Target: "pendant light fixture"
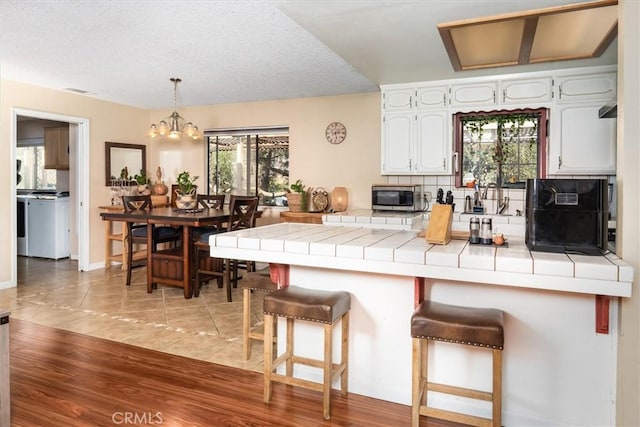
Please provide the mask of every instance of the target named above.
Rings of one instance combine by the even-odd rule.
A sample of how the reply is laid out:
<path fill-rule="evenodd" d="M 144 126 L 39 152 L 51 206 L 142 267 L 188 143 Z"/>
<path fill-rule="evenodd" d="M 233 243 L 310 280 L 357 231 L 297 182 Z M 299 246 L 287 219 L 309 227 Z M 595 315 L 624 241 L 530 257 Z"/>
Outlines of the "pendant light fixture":
<path fill-rule="evenodd" d="M 151 124 L 148 134 L 151 138 L 162 137 L 166 137 L 172 140 L 179 140 L 184 135 L 195 140 L 199 139 L 201 135 L 197 127 L 192 122 L 188 122 L 176 112 L 177 85 L 181 82 L 180 78 L 173 77 L 169 79 L 174 85 L 174 112 L 167 118 L 161 121 L 157 124 Z"/>

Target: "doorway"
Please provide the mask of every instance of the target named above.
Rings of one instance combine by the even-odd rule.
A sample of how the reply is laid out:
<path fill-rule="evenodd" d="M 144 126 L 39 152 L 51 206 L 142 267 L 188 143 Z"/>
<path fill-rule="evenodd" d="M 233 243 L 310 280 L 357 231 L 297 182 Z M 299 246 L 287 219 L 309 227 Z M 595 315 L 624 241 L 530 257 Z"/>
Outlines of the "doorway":
<path fill-rule="evenodd" d="M 75 225 L 71 229 L 71 234 L 75 242 L 74 258 L 77 258 L 79 271 L 87 271 L 89 267 L 89 243 L 90 239 L 89 218 L 89 167 L 90 149 L 89 134 L 89 118 L 78 117 L 25 109 L 12 108 L 11 145 L 11 187 L 14 192 L 12 199 L 12 235 L 13 249 L 11 282 L 15 287 L 17 283 L 17 196 L 17 160 L 16 162 L 18 117 L 27 117 L 31 119 L 37 119 L 69 123 L 70 155 L 69 189 L 72 196 L 70 200 L 70 207 L 75 217 Z"/>

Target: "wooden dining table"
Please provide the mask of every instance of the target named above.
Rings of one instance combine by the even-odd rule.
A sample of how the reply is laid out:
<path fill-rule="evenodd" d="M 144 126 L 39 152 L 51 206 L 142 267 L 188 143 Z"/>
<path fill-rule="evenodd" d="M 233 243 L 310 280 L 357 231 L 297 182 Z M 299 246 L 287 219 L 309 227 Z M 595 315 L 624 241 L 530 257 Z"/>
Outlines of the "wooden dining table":
<path fill-rule="evenodd" d="M 154 208 L 149 212 L 134 211 L 128 212 L 118 212 L 112 211 L 99 213 L 103 220 L 142 223 L 147 223 L 147 292 L 151 293 L 156 283 L 182 287 L 184 292 L 184 298 L 192 298 L 193 289 L 194 271 L 192 259 L 194 251 L 193 238 L 193 228 L 204 226 L 214 225 L 220 228 L 229 220 L 230 210 L 226 206 L 220 209 L 181 210 L 171 207 Z M 155 251 L 152 242 L 153 228 L 160 225 L 182 226 L 182 247 L 163 248 Z"/>

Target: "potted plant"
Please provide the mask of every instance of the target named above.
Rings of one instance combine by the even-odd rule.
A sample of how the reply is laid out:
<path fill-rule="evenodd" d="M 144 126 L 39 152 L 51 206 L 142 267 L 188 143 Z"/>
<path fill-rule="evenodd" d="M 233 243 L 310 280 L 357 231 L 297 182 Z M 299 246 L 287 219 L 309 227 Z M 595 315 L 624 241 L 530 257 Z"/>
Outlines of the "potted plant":
<path fill-rule="evenodd" d="M 176 206 L 180 209 L 193 209 L 197 206 L 196 187 L 194 183 L 198 178 L 198 176 L 191 177 L 189 171 L 183 171 L 178 175 L 177 180 L 178 187 L 176 190 Z"/>
<path fill-rule="evenodd" d="M 138 186 L 137 189 L 138 194 L 144 195 L 145 194 L 150 194 L 150 190 L 148 188 L 148 184 L 150 183 L 150 179 L 146 176 L 146 172 L 144 170 L 140 170 L 139 174 L 134 175 L 134 179 Z"/>
<path fill-rule="evenodd" d="M 307 212 L 307 194 L 305 188 L 305 186 L 299 178 L 295 183 L 290 185 L 290 189 L 286 196 L 290 212 Z"/>

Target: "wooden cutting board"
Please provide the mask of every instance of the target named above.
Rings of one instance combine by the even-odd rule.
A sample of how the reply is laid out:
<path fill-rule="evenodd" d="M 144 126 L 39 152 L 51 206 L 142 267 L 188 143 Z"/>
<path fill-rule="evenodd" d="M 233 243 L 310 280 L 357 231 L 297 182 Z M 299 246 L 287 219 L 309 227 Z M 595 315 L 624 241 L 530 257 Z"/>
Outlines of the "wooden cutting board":
<path fill-rule="evenodd" d="M 452 240 L 468 240 L 470 235 L 469 231 L 460 231 L 452 230 L 450 236 Z M 417 236 L 418 237 L 425 237 L 426 233 L 426 229 L 420 232 Z"/>

